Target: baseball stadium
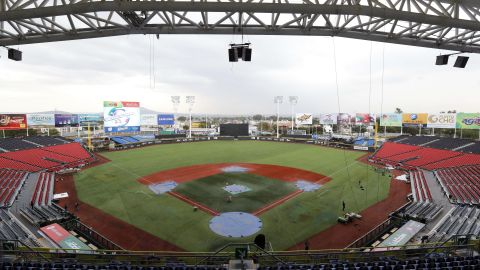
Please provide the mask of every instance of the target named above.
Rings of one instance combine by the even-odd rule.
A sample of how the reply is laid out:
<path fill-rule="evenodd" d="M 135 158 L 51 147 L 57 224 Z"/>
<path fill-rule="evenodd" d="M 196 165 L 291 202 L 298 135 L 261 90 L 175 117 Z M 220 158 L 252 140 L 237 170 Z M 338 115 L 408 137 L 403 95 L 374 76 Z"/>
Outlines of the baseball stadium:
<path fill-rule="evenodd" d="M 0 88 L 0 185 L 0 270 L 428 270 L 480 270 L 480 115 L 475 95 L 460 105 L 462 109 L 436 112 L 431 109 L 456 102 L 439 98 L 403 97 L 401 91 L 384 93 L 385 46 L 382 50 L 379 96 L 372 97 L 374 42 L 442 51 L 434 65 L 447 66 L 449 57 L 457 57 L 453 68 L 465 69 L 470 56 L 480 52 L 480 3 L 468 0 L 424 0 L 292 1 L 120 1 L 0 0 L 0 47 L 7 49 L 8 59 L 1 58 L 0 67 L 7 66 Z M 32 62 L 24 61 L 21 49 L 39 48 L 35 44 L 63 43 L 73 47 L 75 42 L 92 51 L 101 47 L 88 46 L 90 39 L 145 35 L 150 42 L 148 62 L 150 97 L 140 90 L 123 99 L 121 90 L 90 94 L 89 90 L 75 92 L 78 98 L 71 107 L 95 109 L 74 112 L 57 110 L 62 104 L 62 97 L 49 90 L 52 82 L 30 74 Z M 237 94 L 213 93 L 200 88 L 203 80 L 211 87 L 216 82 L 245 78 L 242 64 L 251 64 L 253 46 L 249 36 L 314 36 L 332 40 L 334 65 L 328 68 L 332 73 L 331 93 L 321 96 L 329 101 L 325 109 L 308 103 L 319 97 L 296 89 L 291 96 L 271 95 L 277 112 L 259 113 L 265 106 L 256 107 L 265 93 L 259 93 L 255 101 L 237 100 Z M 197 58 L 187 59 L 195 74 L 182 70 L 170 79 L 168 74 L 157 83 L 156 46 L 163 46 L 159 40 L 166 35 L 183 35 L 196 46 L 202 43 L 197 35 L 241 36 L 241 43 L 230 42 L 227 51 L 231 77 L 215 74 L 206 79 L 195 66 Z M 352 66 L 341 61 L 338 38 L 369 41 L 369 80 L 355 78 Z M 44 66 L 47 74 L 63 69 L 70 85 L 87 88 L 82 83 L 93 79 L 70 71 L 83 69 L 80 56 L 58 50 L 65 62 L 60 67 Z M 342 63 L 348 66 L 350 82 L 368 85 L 368 106 L 351 95 L 352 102 L 341 99 Z M 167 96 L 173 109 L 148 110 L 158 88 L 177 89 Z M 107 80 L 97 83 L 102 87 L 121 88 L 121 77 L 129 77 L 126 63 L 115 63 L 118 82 Z M 254 82 L 237 82 L 248 91 L 249 84 L 274 85 L 276 79 L 262 81 L 259 77 L 270 75 L 268 69 L 260 64 L 251 71 L 264 70 Z M 384 96 L 405 107 L 414 99 L 423 111 L 407 112 L 384 104 Z M 243 111 L 214 113 L 213 99 L 219 107 L 239 105 Z M 184 57 L 173 49 L 162 55 L 166 65 Z M 101 59 L 96 59 L 95 66 L 86 67 L 105 77 Z M 25 75 L 34 76 L 37 85 L 21 85 Z M 46 98 L 38 99 L 22 87 L 32 87 Z M 417 81 L 433 81 L 441 76 L 418 75 Z M 56 104 L 53 111 L 34 111 L 28 107 L 44 108 Z M 202 97 L 207 105 L 196 111 L 194 106 Z M 279 111 L 283 103 L 288 103 L 291 114 Z M 198 95 L 183 95 L 185 85 Z M 311 108 L 312 113 L 297 113 L 299 108 Z M 390 75 L 397 85 L 406 79 Z M 206 59 L 205 49 L 194 53 Z M 115 53 L 102 51 L 108 60 Z M 187 84 L 172 88 L 176 80 Z M 179 112 L 180 103 L 189 108 Z M 69 64 L 72 58 L 79 66 Z"/>

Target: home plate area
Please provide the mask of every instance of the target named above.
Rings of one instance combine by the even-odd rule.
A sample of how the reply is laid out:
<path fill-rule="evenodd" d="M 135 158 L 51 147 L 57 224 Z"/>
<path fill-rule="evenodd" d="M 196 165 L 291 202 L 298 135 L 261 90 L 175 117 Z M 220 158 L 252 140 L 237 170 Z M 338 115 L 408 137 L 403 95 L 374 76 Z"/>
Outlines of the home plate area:
<path fill-rule="evenodd" d="M 262 226 L 262 221 L 257 217 L 253 215 L 248 213 L 238 212 L 227 212 L 214 217 L 210 221 L 209 228 L 214 232 L 219 235 L 226 237 L 235 237 L 237 238 L 246 237 L 254 234 L 261 230 Z"/>

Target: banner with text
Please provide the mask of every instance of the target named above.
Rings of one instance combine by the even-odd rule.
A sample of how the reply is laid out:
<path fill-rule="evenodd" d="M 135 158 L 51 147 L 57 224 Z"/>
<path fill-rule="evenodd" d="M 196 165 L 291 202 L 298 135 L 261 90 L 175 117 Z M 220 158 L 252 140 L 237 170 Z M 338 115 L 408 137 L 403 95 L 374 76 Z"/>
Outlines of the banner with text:
<path fill-rule="evenodd" d="M 55 126 L 55 115 L 53 114 L 27 114 L 27 123 L 29 127 L 48 126 Z"/>
<path fill-rule="evenodd" d="M 403 126 L 409 127 L 417 127 L 419 126 L 426 127 L 427 123 L 428 114 L 426 113 L 405 113 L 403 114 L 402 115 L 402 122 Z"/>
<path fill-rule="evenodd" d="M 78 115 L 74 114 L 55 114 L 55 127 L 77 127 L 79 123 L 78 120 Z"/>
<path fill-rule="evenodd" d="M 7 130 L 26 129 L 27 127 L 27 122 L 26 115 L 24 114 L 0 114 L 0 130 Z"/>
<path fill-rule="evenodd" d="M 174 125 L 175 123 L 175 119 L 174 114 L 159 114 L 157 119 L 158 125 Z"/>
<path fill-rule="evenodd" d="M 350 128 L 351 124 L 351 115 L 350 115 L 347 113 L 339 113 L 337 119 L 338 131 L 341 133 L 349 133 L 351 132 Z"/>
<path fill-rule="evenodd" d="M 78 120 L 81 126 L 86 126 L 90 125 L 93 126 L 97 126 L 102 124 L 102 119 L 101 115 L 97 114 L 79 114 L 78 116 Z"/>
<path fill-rule="evenodd" d="M 456 127 L 462 129 L 480 129 L 480 113 L 457 113 L 456 122 Z"/>
<path fill-rule="evenodd" d="M 310 113 L 296 113 L 295 121 L 296 125 L 312 125 L 313 123 L 313 115 Z"/>
<path fill-rule="evenodd" d="M 456 114 L 452 113 L 444 113 L 440 114 L 428 114 L 427 125 L 428 128 L 455 128 L 456 124 Z"/>
<path fill-rule="evenodd" d="M 83 250 L 91 250 L 91 248 L 72 235 L 67 231 L 63 227 L 56 223 L 46 226 L 40 228 L 40 231 L 44 233 L 48 238 L 62 248 L 68 249 Z"/>
<path fill-rule="evenodd" d="M 375 116 L 374 114 L 362 113 L 356 113 L 355 120 L 355 124 L 358 125 L 373 125 L 375 122 Z"/>
<path fill-rule="evenodd" d="M 112 101 L 104 101 L 104 128 L 105 132 L 127 132 L 140 131 L 140 102 Z"/>
<path fill-rule="evenodd" d="M 385 113 L 381 115 L 380 120 L 380 126 L 395 127 L 401 127 L 402 125 L 402 114 L 394 113 Z"/>
<path fill-rule="evenodd" d="M 338 115 L 334 113 L 330 113 L 332 114 L 321 114 L 320 117 L 320 124 L 325 125 L 336 125 L 337 123 L 337 117 Z"/>
<path fill-rule="evenodd" d="M 140 117 L 140 122 L 141 126 L 157 126 L 157 115 L 155 114 L 142 114 Z"/>

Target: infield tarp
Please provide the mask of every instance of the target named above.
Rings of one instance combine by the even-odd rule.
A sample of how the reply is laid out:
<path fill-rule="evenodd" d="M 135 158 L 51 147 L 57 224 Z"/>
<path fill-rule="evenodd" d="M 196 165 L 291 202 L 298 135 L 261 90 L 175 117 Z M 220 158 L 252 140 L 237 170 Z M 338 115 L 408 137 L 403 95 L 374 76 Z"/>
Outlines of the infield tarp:
<path fill-rule="evenodd" d="M 385 247 L 400 246 L 405 245 L 409 241 L 421 230 L 425 227 L 425 224 L 416 221 L 410 220 L 404 225 L 390 236 L 377 247 Z"/>

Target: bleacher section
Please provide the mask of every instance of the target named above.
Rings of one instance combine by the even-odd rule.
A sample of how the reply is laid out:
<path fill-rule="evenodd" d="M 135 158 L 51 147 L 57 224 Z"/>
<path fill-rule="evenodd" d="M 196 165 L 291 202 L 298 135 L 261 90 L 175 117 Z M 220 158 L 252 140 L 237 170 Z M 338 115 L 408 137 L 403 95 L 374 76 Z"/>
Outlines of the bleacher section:
<path fill-rule="evenodd" d="M 432 202 L 432 197 L 427 183 L 424 175 L 423 171 L 420 171 L 414 170 L 410 172 L 410 180 L 414 201 L 419 202 Z"/>
<path fill-rule="evenodd" d="M 49 146 L 63 144 L 68 143 L 68 141 L 56 137 L 42 136 L 30 136 L 32 137 L 27 137 L 22 140 L 29 142 L 32 142 L 38 145 L 45 146 Z"/>
<path fill-rule="evenodd" d="M 472 154 L 465 154 L 461 152 L 437 149 L 427 147 L 423 147 L 391 142 L 385 142 L 381 148 L 371 157 L 371 160 L 379 163 L 386 164 L 409 170 L 415 169 L 418 167 L 430 170 L 439 168 L 443 168 L 467 165 L 473 165 L 480 164 L 480 155 Z"/>
<path fill-rule="evenodd" d="M 51 201 L 53 198 L 54 176 L 54 175 L 55 174 L 42 172 L 43 173 L 39 173 L 39 177 L 32 197 L 31 204 L 33 206 L 44 206 L 51 205 Z"/>
<path fill-rule="evenodd" d="M 439 139 L 439 137 L 429 136 L 404 136 L 406 137 L 402 137 L 402 139 L 396 140 L 396 142 L 400 142 L 403 144 L 407 144 L 417 146 L 421 146 L 428 143 L 432 142 Z"/>
<path fill-rule="evenodd" d="M 0 169 L 0 207 L 7 207 L 11 205 L 15 199 L 21 188 L 28 174 L 25 172 L 6 169 Z"/>
<path fill-rule="evenodd" d="M 477 142 L 469 146 L 465 147 L 461 149 L 458 150 L 465 153 L 467 153 L 480 154 L 480 142 Z"/>
<path fill-rule="evenodd" d="M 441 185 L 444 191 L 453 203 L 472 204 L 480 204 L 480 166 L 465 166 L 467 167 L 442 169 L 436 171 L 435 174 Z"/>
<path fill-rule="evenodd" d="M 398 214 L 402 217 L 409 218 L 411 218 L 422 221 L 430 221 L 436 218 L 441 212 L 443 208 L 442 206 L 427 202 L 414 202 L 407 207 Z"/>
<path fill-rule="evenodd" d="M 443 138 L 438 138 L 438 140 L 427 144 L 428 147 L 433 148 L 448 150 L 454 150 L 461 147 L 468 145 L 472 143 L 472 140 L 465 139 Z"/>
<path fill-rule="evenodd" d="M 21 216 L 27 220 L 32 224 L 36 225 L 40 225 L 49 224 L 55 222 L 60 222 L 69 218 L 70 218 L 69 214 L 55 204 L 40 206 L 36 206 L 29 208 L 24 208 L 20 210 Z"/>
<path fill-rule="evenodd" d="M 0 139 L 0 148 L 9 151 L 15 151 L 29 149 L 38 147 L 38 145 L 32 143 L 21 139 L 13 138 L 3 138 L 5 139 Z M 0 152 L 4 152 L 2 151 L 0 151 Z"/>
<path fill-rule="evenodd" d="M 132 144 L 146 142 L 154 141 L 156 137 L 152 136 L 140 135 L 136 135 L 134 136 L 116 136 L 109 138 L 117 144 L 120 145 Z"/>
<path fill-rule="evenodd" d="M 8 168 L 33 172 L 44 170 L 56 171 L 60 171 L 64 169 L 79 167 L 95 160 L 79 143 L 67 143 L 52 146 L 11 152 L 0 153 L 0 168 Z"/>
<path fill-rule="evenodd" d="M 480 234 L 480 210 L 479 208 L 464 206 L 456 206 L 448 213 L 445 216 L 429 234 L 429 242 L 439 242 L 447 240 L 453 235 L 459 235 L 457 234 L 465 235 L 470 234 L 474 235 L 478 237 Z"/>
<path fill-rule="evenodd" d="M 0 239 L 19 240 L 28 245 L 34 247 L 40 245 L 33 235 L 7 210 L 3 209 L 0 209 Z"/>

